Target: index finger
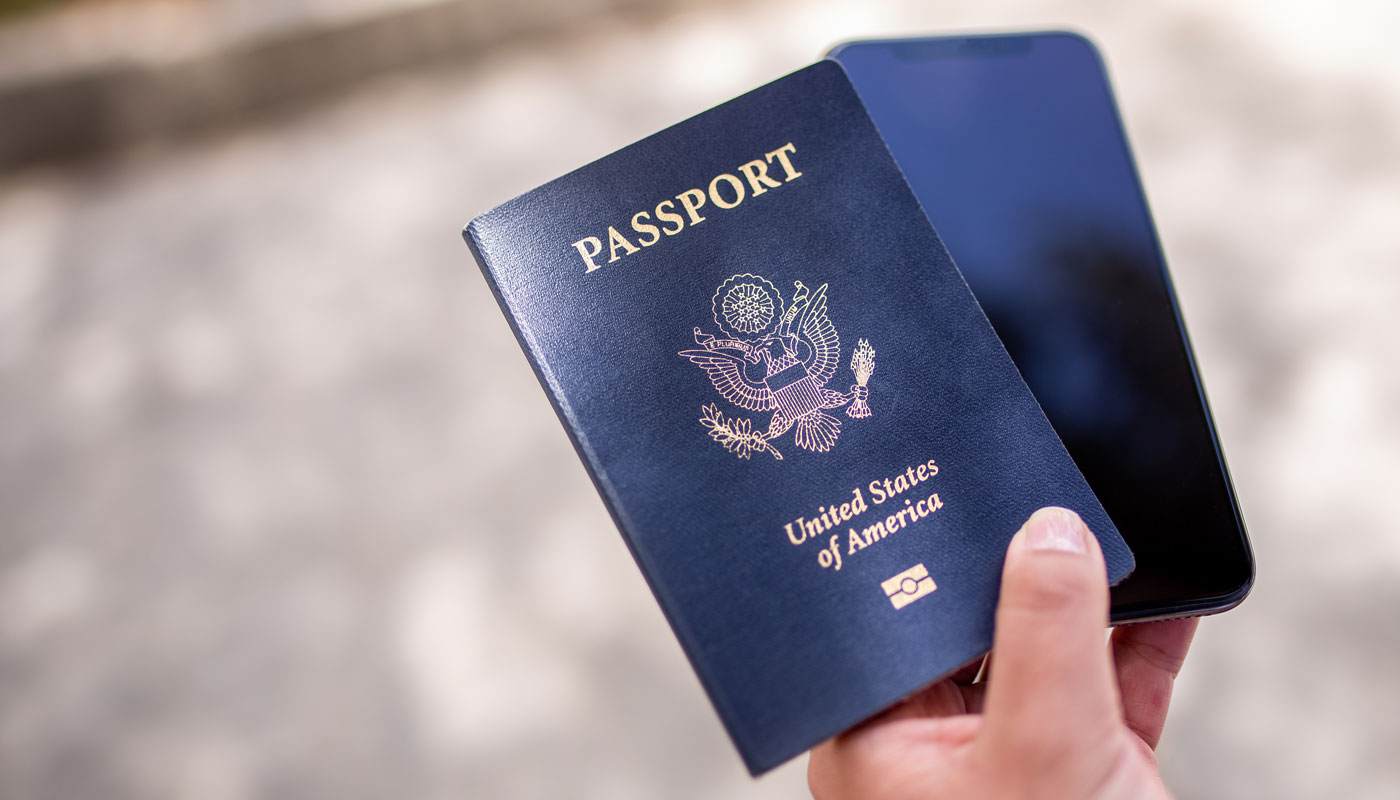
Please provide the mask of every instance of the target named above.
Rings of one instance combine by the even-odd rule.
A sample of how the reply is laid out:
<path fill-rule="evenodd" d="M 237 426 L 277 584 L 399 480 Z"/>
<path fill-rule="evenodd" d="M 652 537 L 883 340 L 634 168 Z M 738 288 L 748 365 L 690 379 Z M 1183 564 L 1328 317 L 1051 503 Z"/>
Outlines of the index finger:
<path fill-rule="evenodd" d="M 1193 618 L 1124 626 L 1115 630 L 1111 638 L 1111 647 L 1121 693 L 1125 723 L 1150 747 L 1155 749 L 1161 736 L 1175 679 L 1179 673 L 1197 627 L 1199 619 Z"/>

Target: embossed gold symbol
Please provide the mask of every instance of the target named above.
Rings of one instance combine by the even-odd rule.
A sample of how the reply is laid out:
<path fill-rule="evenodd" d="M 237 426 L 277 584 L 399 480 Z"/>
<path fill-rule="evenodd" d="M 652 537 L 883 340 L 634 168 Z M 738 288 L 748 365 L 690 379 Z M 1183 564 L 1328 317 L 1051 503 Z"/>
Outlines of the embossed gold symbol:
<path fill-rule="evenodd" d="M 923 563 L 920 563 L 882 582 L 881 586 L 889 598 L 895 609 L 901 609 L 919 599 L 935 591 L 937 587 Z"/>
<path fill-rule="evenodd" d="M 700 421 L 714 440 L 744 460 L 754 452 L 768 452 L 780 461 L 784 458 L 771 442 L 793 428 L 796 445 L 815 452 L 827 452 L 841 433 L 841 421 L 826 412 L 849 404 L 845 413 L 854 420 L 871 416 L 867 385 L 875 366 L 874 350 L 865 339 L 860 339 L 849 363 L 856 381 L 845 394 L 824 388 L 836 370 L 840 357 L 839 336 L 827 313 L 826 283 L 812 292 L 798 280 L 789 307 L 776 287 L 762 276 L 746 273 L 731 276 L 718 287 L 712 300 L 712 316 L 724 339 L 693 328 L 694 340 L 701 349 L 681 350 L 680 354 L 705 370 L 718 393 L 726 400 L 748 411 L 774 411 L 766 430 L 760 430 L 747 418 L 726 417 L 714 403 L 703 406 Z"/>

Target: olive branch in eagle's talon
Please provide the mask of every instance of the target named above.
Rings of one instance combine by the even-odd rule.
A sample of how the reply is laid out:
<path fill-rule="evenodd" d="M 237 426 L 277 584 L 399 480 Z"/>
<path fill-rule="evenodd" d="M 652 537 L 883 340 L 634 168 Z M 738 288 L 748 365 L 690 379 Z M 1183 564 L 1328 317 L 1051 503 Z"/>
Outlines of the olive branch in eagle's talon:
<path fill-rule="evenodd" d="M 750 420 L 737 418 L 726 420 L 715 404 L 708 404 L 702 408 L 702 414 L 699 421 L 708 429 L 710 437 L 740 458 L 748 459 L 752 452 L 769 452 L 778 460 L 783 460 L 781 453 L 769 443 L 765 434 L 753 430 Z"/>

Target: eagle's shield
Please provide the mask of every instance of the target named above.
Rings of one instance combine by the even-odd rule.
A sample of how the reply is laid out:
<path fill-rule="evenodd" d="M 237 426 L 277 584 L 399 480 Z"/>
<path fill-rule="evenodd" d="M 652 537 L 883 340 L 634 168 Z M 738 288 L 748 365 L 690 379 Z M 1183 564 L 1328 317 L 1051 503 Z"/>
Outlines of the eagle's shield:
<path fill-rule="evenodd" d="M 795 360 L 794 363 L 767 376 L 765 383 L 771 392 L 777 407 L 787 420 L 795 420 L 823 407 L 825 401 L 821 388 L 810 374 L 804 364 Z"/>

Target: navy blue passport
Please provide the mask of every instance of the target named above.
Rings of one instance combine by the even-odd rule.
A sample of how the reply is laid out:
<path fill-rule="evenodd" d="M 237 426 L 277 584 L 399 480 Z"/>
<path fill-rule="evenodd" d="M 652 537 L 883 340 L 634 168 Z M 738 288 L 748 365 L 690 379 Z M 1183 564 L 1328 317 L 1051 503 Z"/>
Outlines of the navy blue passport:
<path fill-rule="evenodd" d="M 826 60 L 750 92 L 520 196 L 473 220 L 463 233 L 595 484 L 751 773 L 761 774 L 988 651 L 1005 547 L 1034 509 L 1053 504 L 1075 509 L 1098 535 L 1113 582 L 1130 572 L 1134 559 L 1047 422 L 931 226 L 839 65 Z"/>

